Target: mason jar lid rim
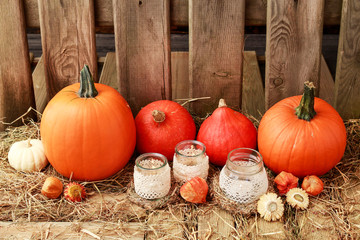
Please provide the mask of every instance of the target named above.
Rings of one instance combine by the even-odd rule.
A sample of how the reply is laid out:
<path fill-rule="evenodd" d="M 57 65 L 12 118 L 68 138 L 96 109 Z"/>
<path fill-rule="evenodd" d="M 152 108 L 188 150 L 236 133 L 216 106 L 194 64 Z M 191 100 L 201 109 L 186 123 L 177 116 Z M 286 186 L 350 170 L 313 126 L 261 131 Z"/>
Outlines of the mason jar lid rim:
<path fill-rule="evenodd" d="M 144 170 L 157 170 L 162 168 L 168 164 L 168 161 L 166 157 L 162 154 L 158 153 L 151 152 L 149 153 L 145 153 L 140 155 L 136 158 L 135 163 L 136 167 L 137 167 Z M 163 163 L 160 167 L 154 168 L 147 168 L 140 165 L 140 160 L 143 160 L 152 156 L 153 156 L 158 159 L 159 158 L 165 161 Z"/>
<path fill-rule="evenodd" d="M 195 140 L 186 140 L 179 142 L 175 147 L 175 153 L 181 155 L 179 156 L 190 157 L 196 157 L 200 156 L 206 152 L 206 148 L 205 144 L 199 141 Z M 202 152 L 198 154 L 190 156 L 189 155 L 185 155 L 179 152 L 178 150 L 178 146 L 181 144 L 185 144 L 186 143 L 192 143 L 197 144 L 202 146 L 203 148 Z"/>

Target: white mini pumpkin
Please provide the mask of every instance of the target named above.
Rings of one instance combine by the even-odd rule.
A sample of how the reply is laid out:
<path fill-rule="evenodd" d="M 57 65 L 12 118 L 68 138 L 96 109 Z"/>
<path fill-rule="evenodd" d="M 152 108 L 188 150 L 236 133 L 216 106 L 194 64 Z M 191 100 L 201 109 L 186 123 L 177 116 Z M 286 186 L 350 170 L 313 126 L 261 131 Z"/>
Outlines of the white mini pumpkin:
<path fill-rule="evenodd" d="M 34 139 L 27 140 L 16 142 L 10 147 L 8 154 L 8 158 L 10 165 L 14 168 L 19 171 L 30 172 L 39 171 L 43 169 L 48 163 L 47 159 L 44 152 L 44 148 L 41 140 Z"/>

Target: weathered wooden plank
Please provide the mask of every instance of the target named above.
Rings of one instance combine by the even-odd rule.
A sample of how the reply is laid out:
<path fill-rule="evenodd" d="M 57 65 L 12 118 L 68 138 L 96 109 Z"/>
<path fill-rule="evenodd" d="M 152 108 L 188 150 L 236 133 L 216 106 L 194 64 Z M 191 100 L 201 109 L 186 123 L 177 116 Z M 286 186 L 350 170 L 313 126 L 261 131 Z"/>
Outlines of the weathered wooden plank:
<path fill-rule="evenodd" d="M 80 71 L 86 63 L 89 66 L 96 82 L 97 78 L 97 63 L 95 41 L 95 33 L 93 0 L 83 0 L 75 1 L 69 0 L 55 1 L 39 0 L 39 10 L 42 41 L 43 57 L 48 94 L 49 98 L 51 98 L 64 87 L 73 83 L 78 82 Z"/>
<path fill-rule="evenodd" d="M 234 237 L 232 233 L 234 230 L 234 218 L 230 213 L 217 207 L 212 209 L 206 213 L 198 216 L 198 239 L 233 239 Z"/>
<path fill-rule="evenodd" d="M 300 230 L 299 234 L 301 237 L 301 239 L 309 240 L 314 239 L 325 239 L 334 240 L 339 238 L 336 231 L 337 227 L 334 223 L 332 218 L 327 210 L 329 208 L 325 204 L 318 202 L 313 201 L 313 205 L 308 209 L 302 213 L 298 212 L 297 216 L 298 226 Z"/>
<path fill-rule="evenodd" d="M 237 107 L 241 107 L 242 76 L 244 37 L 245 0 L 233 1 L 222 1 L 214 0 L 210 1 L 204 0 L 189 0 L 189 19 L 190 23 L 189 30 L 189 66 L 190 96 L 195 98 L 200 97 L 212 97 L 207 101 L 198 101 L 193 103 L 193 110 L 198 116 L 203 116 L 211 112 L 215 109 L 220 98 L 224 98 L 229 106 Z"/>
<path fill-rule="evenodd" d="M 360 2 L 355 0 L 343 0 L 343 8 L 340 31 L 339 41 L 338 58 L 335 81 L 335 107 L 344 119 L 355 118 L 360 118 Z"/>
<path fill-rule="evenodd" d="M 265 111 L 265 96 L 263 83 L 257 59 L 256 52 L 254 51 L 244 51 L 243 77 L 243 81 L 242 104 L 242 110 L 246 113 L 251 115 L 256 118 L 260 120 Z"/>
<path fill-rule="evenodd" d="M 328 102 L 330 105 L 334 106 L 334 81 L 330 71 L 325 60 L 323 56 L 321 57 L 320 82 L 319 97 L 324 100 Z"/>
<path fill-rule="evenodd" d="M 0 222 L 0 231 L 1 239 L 75 239 L 135 239 L 144 240 L 144 229 L 141 223 L 134 222 L 130 223 L 99 222 L 26 222 L 22 223 Z"/>
<path fill-rule="evenodd" d="M 15 1 L 9 0 L 0 1 L 0 56 L 1 60 L 0 69 L 0 131 L 4 130 L 5 125 L 1 122 L 10 123 L 22 115 L 31 107 L 35 107 L 34 94 L 33 96 L 31 73 L 28 48 L 25 30 L 25 21 L 23 5 L 22 1 L 18 0 Z M 21 120 L 14 124 L 22 124 Z M 33 113 L 30 117 L 35 117 Z"/>
<path fill-rule="evenodd" d="M 347 210 L 348 214 L 346 217 L 346 220 L 350 226 L 349 232 L 353 233 L 352 235 L 354 239 L 360 239 L 360 189 L 359 178 L 356 176 L 360 176 L 360 168 L 357 168 L 357 171 L 353 173 L 353 178 L 351 178 L 341 192 L 341 196 L 344 202 Z"/>
<path fill-rule="evenodd" d="M 265 86 L 265 94 L 266 108 L 270 107 L 278 101 L 290 96 L 301 94 L 303 91 L 303 82 L 308 81 L 314 82 L 315 86 L 319 86 L 321 54 L 321 48 L 323 21 L 323 16 L 324 0 L 315 1 L 272 0 L 268 1 L 267 22 L 266 61 Z"/>
<path fill-rule="evenodd" d="M 172 98 L 175 99 L 185 99 L 190 97 L 189 72 L 189 53 L 187 52 L 172 52 L 171 55 L 171 63 L 172 85 Z"/>
<path fill-rule="evenodd" d="M 101 83 L 110 86 L 119 91 L 118 81 L 117 80 L 116 61 L 116 56 L 114 52 L 108 52 L 105 59 L 101 74 L 99 81 L 99 83 Z"/>
<path fill-rule="evenodd" d="M 149 215 L 147 219 L 147 224 L 146 239 L 184 239 L 184 235 L 183 231 L 184 225 L 184 216 L 180 209 L 174 209 L 168 210 L 162 210 L 152 211 Z"/>
<path fill-rule="evenodd" d="M 246 20 L 245 22 L 247 26 L 266 26 L 266 9 L 267 1 L 263 0 L 246 0 Z M 94 0 L 95 8 L 95 21 L 96 27 L 101 28 L 103 27 L 108 28 L 114 26 L 112 5 L 110 0 Z M 171 26 L 175 28 L 178 27 L 187 27 L 189 23 L 188 18 L 188 0 L 170 0 L 170 12 L 171 10 L 170 18 Z M 324 15 L 324 25 L 338 25 L 340 22 L 341 14 L 342 0 L 326 0 Z M 25 0 L 26 20 L 28 27 L 35 28 L 39 28 L 40 24 L 38 12 L 38 0 Z"/>
<path fill-rule="evenodd" d="M 257 219 L 256 217 L 254 218 L 249 219 L 250 231 L 250 235 L 251 239 L 260 239 L 258 240 L 267 239 L 287 239 L 286 235 L 287 231 L 285 228 L 284 223 L 280 221 L 270 222 L 266 221 L 263 219 L 258 217 Z"/>
<path fill-rule="evenodd" d="M 130 0 L 113 1 L 114 10 L 115 28 L 115 39 L 117 70 L 120 92 L 128 102 L 135 116 L 143 106 L 153 101 L 163 99 L 171 99 L 170 50 L 170 35 L 169 12 L 169 0 L 162 1 L 150 0 L 146 1 Z"/>
<path fill-rule="evenodd" d="M 36 105 L 36 110 L 41 113 L 43 112 L 48 101 L 48 95 L 46 87 L 45 71 L 44 66 L 43 57 L 41 57 L 34 70 L 32 75 L 34 92 Z"/>

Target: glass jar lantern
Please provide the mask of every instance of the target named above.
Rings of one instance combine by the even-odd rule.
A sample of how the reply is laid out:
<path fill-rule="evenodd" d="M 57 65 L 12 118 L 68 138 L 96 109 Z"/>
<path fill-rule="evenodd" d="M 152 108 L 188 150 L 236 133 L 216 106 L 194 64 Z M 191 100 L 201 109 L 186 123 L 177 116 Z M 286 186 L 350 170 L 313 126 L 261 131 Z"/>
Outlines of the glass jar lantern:
<path fill-rule="evenodd" d="M 134 173 L 134 178 L 135 192 L 141 197 L 147 199 L 156 199 L 161 198 L 167 195 L 170 189 L 171 185 L 171 173 L 169 165 L 167 159 L 164 155 L 157 153 L 146 153 L 141 155 L 135 160 Z"/>
<path fill-rule="evenodd" d="M 247 148 L 238 148 L 231 151 L 228 156 L 227 162 L 220 172 L 219 181 L 220 187 L 227 198 L 242 204 L 250 203 L 258 199 L 262 195 L 267 192 L 268 186 L 268 179 L 261 154 L 255 150 Z"/>
<path fill-rule="evenodd" d="M 206 180 L 208 175 L 209 165 L 209 159 L 206 153 L 206 148 L 204 144 L 198 141 L 192 140 L 186 140 L 177 144 L 175 148 L 175 154 L 173 160 L 173 169 L 174 177 L 176 181 L 182 184 L 191 179 L 198 176 Z"/>

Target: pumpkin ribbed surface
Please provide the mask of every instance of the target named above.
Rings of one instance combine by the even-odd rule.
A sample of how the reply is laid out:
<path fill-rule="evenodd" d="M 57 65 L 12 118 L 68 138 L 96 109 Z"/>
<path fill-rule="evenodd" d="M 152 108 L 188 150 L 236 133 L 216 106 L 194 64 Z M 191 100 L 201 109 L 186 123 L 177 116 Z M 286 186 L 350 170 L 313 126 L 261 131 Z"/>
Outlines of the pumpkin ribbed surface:
<path fill-rule="evenodd" d="M 136 135 L 134 119 L 129 106 L 122 96 L 115 90 L 108 86 L 101 84 L 95 84 L 98 93 L 96 97 L 90 98 L 83 98 L 78 96 L 78 91 L 81 84 L 77 83 L 69 86 L 60 91 L 48 104 L 43 114 L 40 128 L 42 141 L 43 141 L 46 155 L 52 166 L 62 175 L 77 180 L 97 180 L 106 178 L 114 174 L 123 168 L 129 160 L 134 150 L 136 141 Z"/>
<path fill-rule="evenodd" d="M 277 103 L 266 112 L 261 120 L 258 131 L 258 144 L 259 152 L 262 154 L 265 165 L 276 173 L 283 171 L 289 172 L 298 177 L 303 177 L 309 175 L 323 175 L 336 165 L 340 160 L 344 154 L 346 143 L 346 130 L 342 119 L 335 109 L 325 101 L 319 98 L 314 97 L 314 109 L 316 114 L 310 121 L 299 119 L 295 113 L 295 109 L 300 103 L 302 96 L 294 96 L 285 99 Z"/>
<path fill-rule="evenodd" d="M 197 140 L 205 144 L 206 148 L 206 152 L 209 157 L 209 161 L 214 164 L 220 166 L 224 166 L 226 162 L 228 154 L 233 150 L 237 148 L 249 148 L 256 149 L 257 130 L 249 119 L 244 115 L 226 106 L 225 102 L 221 98 L 219 106 L 210 117 L 209 117 L 202 123 L 198 133 Z"/>

